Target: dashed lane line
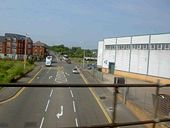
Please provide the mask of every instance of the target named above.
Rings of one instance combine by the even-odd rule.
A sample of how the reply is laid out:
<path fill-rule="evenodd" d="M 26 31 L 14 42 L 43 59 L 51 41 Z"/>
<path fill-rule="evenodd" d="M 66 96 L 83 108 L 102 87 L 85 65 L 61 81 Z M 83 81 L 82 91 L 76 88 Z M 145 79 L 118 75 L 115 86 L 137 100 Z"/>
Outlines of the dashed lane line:
<path fill-rule="evenodd" d="M 47 112 L 50 101 L 50 100 L 49 98 L 46 106 L 45 111 L 46 112 Z"/>
<path fill-rule="evenodd" d="M 40 126 L 39 128 L 42 128 L 44 120 L 44 116 L 41 121 Z"/>
<path fill-rule="evenodd" d="M 74 112 L 76 112 L 75 101 L 73 101 L 73 106 Z"/>
<path fill-rule="evenodd" d="M 75 118 L 76 127 L 80 126 L 78 124 L 77 118 Z"/>
<path fill-rule="evenodd" d="M 51 97 L 53 93 L 53 89 L 51 89 L 50 96 Z"/>
<path fill-rule="evenodd" d="M 74 96 L 72 90 L 70 88 L 70 92 L 73 99 Z"/>

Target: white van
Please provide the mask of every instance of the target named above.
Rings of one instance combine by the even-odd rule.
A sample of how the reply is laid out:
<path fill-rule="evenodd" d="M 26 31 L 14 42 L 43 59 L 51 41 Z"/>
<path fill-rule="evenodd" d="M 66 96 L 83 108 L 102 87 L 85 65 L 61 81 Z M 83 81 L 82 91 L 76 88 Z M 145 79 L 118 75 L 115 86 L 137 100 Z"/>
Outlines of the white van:
<path fill-rule="evenodd" d="M 46 59 L 45 65 L 47 66 L 51 66 L 52 62 L 52 56 L 47 56 Z"/>

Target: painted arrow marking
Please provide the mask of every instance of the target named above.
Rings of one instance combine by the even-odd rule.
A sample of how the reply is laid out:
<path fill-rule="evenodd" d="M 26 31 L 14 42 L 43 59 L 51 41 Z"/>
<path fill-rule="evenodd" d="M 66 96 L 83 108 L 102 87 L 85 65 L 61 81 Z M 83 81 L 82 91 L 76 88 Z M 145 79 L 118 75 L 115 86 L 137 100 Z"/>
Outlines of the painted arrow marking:
<path fill-rule="evenodd" d="M 54 76 L 49 76 L 49 80 L 50 79 Z"/>
<path fill-rule="evenodd" d="M 60 116 L 64 115 L 63 114 L 63 106 L 61 106 L 61 112 L 56 114 L 56 115 L 59 120 Z"/>

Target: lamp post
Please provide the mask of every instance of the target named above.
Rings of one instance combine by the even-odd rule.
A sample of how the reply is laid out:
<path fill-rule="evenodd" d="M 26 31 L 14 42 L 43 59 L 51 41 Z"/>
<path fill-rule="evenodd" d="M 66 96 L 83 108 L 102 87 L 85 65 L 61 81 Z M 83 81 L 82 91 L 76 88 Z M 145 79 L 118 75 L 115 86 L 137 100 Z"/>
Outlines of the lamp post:
<path fill-rule="evenodd" d="M 83 60 L 83 69 L 85 65 L 85 49 L 84 47 L 84 51 Z"/>
<path fill-rule="evenodd" d="M 28 34 L 26 32 L 25 42 L 24 55 L 24 72 L 26 68 L 26 63 L 27 57 L 26 53 L 27 43 L 27 38 Z"/>

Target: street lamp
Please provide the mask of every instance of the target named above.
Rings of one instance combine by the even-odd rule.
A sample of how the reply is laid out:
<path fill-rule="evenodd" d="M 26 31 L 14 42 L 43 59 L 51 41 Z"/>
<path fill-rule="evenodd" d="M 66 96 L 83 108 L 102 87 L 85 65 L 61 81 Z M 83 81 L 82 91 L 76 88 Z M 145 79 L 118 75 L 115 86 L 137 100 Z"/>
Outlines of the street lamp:
<path fill-rule="evenodd" d="M 27 32 L 26 34 L 25 40 L 25 44 L 24 55 L 24 70 L 25 72 L 26 65 L 27 55 L 26 54 L 27 42 L 27 36 L 29 36 Z"/>

